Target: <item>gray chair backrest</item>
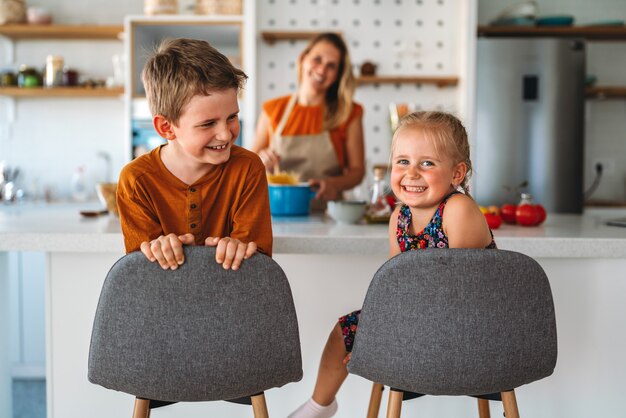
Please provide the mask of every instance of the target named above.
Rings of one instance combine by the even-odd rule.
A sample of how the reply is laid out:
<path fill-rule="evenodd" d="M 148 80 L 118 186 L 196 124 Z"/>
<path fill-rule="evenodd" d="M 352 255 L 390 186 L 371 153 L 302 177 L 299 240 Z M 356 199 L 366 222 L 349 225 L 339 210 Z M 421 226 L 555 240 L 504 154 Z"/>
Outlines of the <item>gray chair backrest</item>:
<path fill-rule="evenodd" d="M 238 271 L 225 270 L 215 262 L 215 249 L 206 247 L 185 247 L 185 264 L 174 270 L 162 270 L 158 263 L 149 262 L 141 252 L 131 253 L 120 259 L 110 270 L 103 285 L 93 327 L 89 357 L 88 376 L 90 382 L 139 397 L 168 401 L 202 401 L 234 399 L 255 394 L 302 379 L 301 354 L 297 321 L 291 291 L 285 274 L 277 263 L 263 254 L 257 254 L 243 262 Z"/>
<path fill-rule="evenodd" d="M 549 282 L 543 270 L 536 261 L 522 254 L 501 250 L 469 249 L 434 249 L 405 252 L 387 261 L 376 273 L 369 287 L 360 318 L 349 368 L 350 372 L 380 383 L 406 391 L 436 395 L 474 395 L 507 391 L 552 374 L 557 359 L 557 343 L 554 307 Z"/>

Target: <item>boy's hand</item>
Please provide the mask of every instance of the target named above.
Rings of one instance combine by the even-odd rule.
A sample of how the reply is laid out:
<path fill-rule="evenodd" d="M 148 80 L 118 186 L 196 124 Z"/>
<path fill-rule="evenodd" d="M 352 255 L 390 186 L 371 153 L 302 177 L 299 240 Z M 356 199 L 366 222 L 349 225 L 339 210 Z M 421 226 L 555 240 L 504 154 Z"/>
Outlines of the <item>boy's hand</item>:
<path fill-rule="evenodd" d="M 237 270 L 241 264 L 242 261 L 251 257 L 257 250 L 257 246 L 255 242 L 244 243 L 236 239 L 228 237 L 221 238 L 217 237 L 208 237 L 205 241 L 205 246 L 216 246 L 216 262 L 222 265 L 224 269 L 228 269 Z"/>
<path fill-rule="evenodd" d="M 181 235 L 171 233 L 165 236 L 161 236 L 149 242 L 146 241 L 141 243 L 140 248 L 141 252 L 152 262 L 157 261 L 164 270 L 170 269 L 175 270 L 179 265 L 183 264 L 184 260 L 183 245 L 194 245 L 194 238 L 193 234 L 189 233 Z"/>

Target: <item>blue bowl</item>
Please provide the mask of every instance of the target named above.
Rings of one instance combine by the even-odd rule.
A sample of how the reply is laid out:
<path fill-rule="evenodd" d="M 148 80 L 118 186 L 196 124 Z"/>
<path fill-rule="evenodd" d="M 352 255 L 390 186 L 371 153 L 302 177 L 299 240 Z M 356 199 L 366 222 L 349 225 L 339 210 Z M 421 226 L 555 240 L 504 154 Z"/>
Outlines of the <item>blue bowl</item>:
<path fill-rule="evenodd" d="M 270 211 L 273 216 L 307 216 L 310 212 L 310 203 L 315 193 L 307 183 L 296 185 L 269 185 L 269 189 Z"/>

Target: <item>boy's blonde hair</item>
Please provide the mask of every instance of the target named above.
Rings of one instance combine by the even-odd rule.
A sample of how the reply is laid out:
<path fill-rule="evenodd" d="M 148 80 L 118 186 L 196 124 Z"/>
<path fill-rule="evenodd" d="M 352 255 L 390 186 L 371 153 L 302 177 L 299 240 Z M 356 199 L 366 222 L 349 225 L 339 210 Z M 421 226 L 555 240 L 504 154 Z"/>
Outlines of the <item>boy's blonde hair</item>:
<path fill-rule="evenodd" d="M 399 122 L 398 127 L 393 135 L 391 151 L 392 157 L 395 151 L 396 140 L 399 132 L 404 129 L 414 129 L 421 130 L 433 144 L 438 155 L 444 155 L 452 159 L 454 164 L 462 162 L 466 163 L 467 170 L 464 178 L 459 186 L 465 194 L 471 197 L 469 190 L 469 179 L 472 173 L 472 165 L 470 157 L 470 147 L 467 132 L 461 121 L 451 114 L 443 112 L 433 111 L 419 111 L 404 116 Z"/>
<path fill-rule="evenodd" d="M 227 58 L 207 42 L 202 40 L 180 38 L 163 40 L 155 52 L 146 62 L 141 75 L 150 109 L 153 115 L 161 115 L 177 126 L 183 107 L 196 95 L 207 95 L 215 91 L 221 91 L 233 88 L 238 90 L 242 88 L 247 77 L 243 71 L 233 66 Z"/>
<path fill-rule="evenodd" d="M 356 84 L 352 70 L 352 66 L 346 44 L 340 35 L 330 32 L 325 32 L 314 37 L 300 54 L 297 67 L 298 81 L 301 81 L 302 69 L 302 62 L 304 58 L 312 49 L 317 44 L 321 42 L 328 42 L 338 49 L 340 53 L 340 57 L 337 80 L 330 86 L 326 93 L 325 102 L 324 125 L 325 129 L 331 129 L 335 128 L 347 120 L 351 113 L 352 109 L 352 100 Z"/>

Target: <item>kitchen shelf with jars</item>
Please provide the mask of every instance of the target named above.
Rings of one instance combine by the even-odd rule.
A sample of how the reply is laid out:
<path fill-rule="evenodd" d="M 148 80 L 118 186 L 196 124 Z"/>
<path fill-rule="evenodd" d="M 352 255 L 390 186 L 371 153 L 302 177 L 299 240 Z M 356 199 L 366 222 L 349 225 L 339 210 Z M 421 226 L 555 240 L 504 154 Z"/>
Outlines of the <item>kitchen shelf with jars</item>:
<path fill-rule="evenodd" d="M 118 86 L 110 87 L 99 86 L 91 82 L 84 85 L 78 85 L 78 74 L 74 71 L 64 72 L 62 62 L 57 66 L 58 74 L 50 76 L 51 80 L 46 80 L 46 74 L 41 74 L 35 69 L 31 67 L 21 68 L 19 73 L 15 74 L 7 70 L 3 71 L 0 81 L 0 96 L 15 98 L 52 98 L 56 97 L 69 98 L 100 98 L 117 97 L 122 95 L 124 91 L 123 87 Z M 123 25 L 87 25 L 29 24 L 7 24 L 0 26 L 0 36 L 6 38 L 12 42 L 23 40 L 48 40 L 52 39 L 69 40 L 121 40 L 123 36 Z"/>

